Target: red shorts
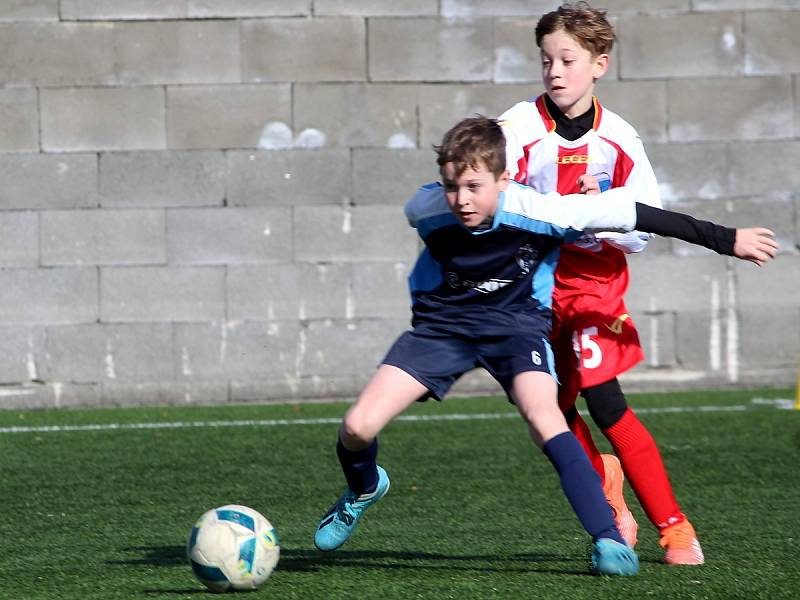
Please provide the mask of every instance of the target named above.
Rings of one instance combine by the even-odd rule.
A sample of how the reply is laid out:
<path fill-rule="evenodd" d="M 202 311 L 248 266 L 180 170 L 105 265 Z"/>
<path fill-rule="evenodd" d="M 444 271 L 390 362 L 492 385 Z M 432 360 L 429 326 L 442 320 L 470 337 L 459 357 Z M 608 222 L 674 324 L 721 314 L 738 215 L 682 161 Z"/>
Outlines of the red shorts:
<path fill-rule="evenodd" d="M 569 409 L 574 403 L 581 389 L 592 387 L 611 380 L 634 366 L 644 358 L 635 324 L 628 313 L 622 297 L 613 301 L 596 305 L 590 311 L 583 307 L 572 315 L 566 310 L 556 311 L 551 339 L 560 384 L 559 391 L 559 403 L 562 410 Z"/>

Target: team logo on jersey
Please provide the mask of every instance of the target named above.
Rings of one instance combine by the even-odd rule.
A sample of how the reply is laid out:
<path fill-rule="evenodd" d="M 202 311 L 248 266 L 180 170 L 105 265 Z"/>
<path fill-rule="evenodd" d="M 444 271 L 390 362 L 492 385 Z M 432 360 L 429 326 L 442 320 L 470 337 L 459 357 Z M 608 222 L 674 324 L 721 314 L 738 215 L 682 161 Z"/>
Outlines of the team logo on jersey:
<path fill-rule="evenodd" d="M 555 163 L 560 165 L 569 164 L 588 164 L 592 162 L 591 158 L 587 155 L 576 154 L 572 155 L 564 155 L 557 157 Z"/>
<path fill-rule="evenodd" d="M 445 274 L 445 278 L 449 286 L 453 288 L 457 288 L 461 287 L 461 279 L 457 273 L 450 271 Z"/>
<path fill-rule="evenodd" d="M 467 279 L 462 279 L 456 272 L 446 272 L 445 278 L 449 286 L 456 289 L 461 288 L 465 288 L 472 289 L 480 293 L 486 294 L 494 292 L 512 283 L 514 280 L 493 278 L 483 281 L 475 281 Z"/>
<path fill-rule="evenodd" d="M 538 257 L 538 250 L 529 244 L 524 244 L 515 252 L 515 261 L 520 270 L 518 273 L 514 273 L 512 279 L 492 278 L 481 281 L 477 281 L 464 278 L 457 272 L 449 271 L 444 273 L 445 280 L 450 287 L 455 289 L 466 288 L 482 293 L 487 294 L 495 292 L 505 287 L 526 276 L 535 268 L 535 264 Z"/>
<path fill-rule="evenodd" d="M 527 275 L 532 270 L 534 262 L 536 261 L 538 254 L 537 250 L 533 248 L 530 244 L 525 244 L 516 251 L 515 259 L 522 272 L 520 276 Z"/>
<path fill-rule="evenodd" d="M 626 320 L 630 318 L 629 314 L 625 313 L 616 318 L 612 325 L 604 324 L 607 329 L 614 333 L 618 335 L 622 333 L 623 324 Z"/>

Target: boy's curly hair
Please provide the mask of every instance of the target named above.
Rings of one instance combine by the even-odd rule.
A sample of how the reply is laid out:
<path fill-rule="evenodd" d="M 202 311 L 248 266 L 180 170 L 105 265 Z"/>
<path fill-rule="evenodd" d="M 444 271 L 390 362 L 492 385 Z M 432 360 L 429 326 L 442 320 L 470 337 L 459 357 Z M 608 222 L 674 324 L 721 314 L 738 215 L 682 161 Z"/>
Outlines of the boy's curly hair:
<path fill-rule="evenodd" d="M 616 38 L 613 28 L 607 19 L 605 10 L 592 8 L 587 2 L 581 1 L 573 4 L 567 3 L 562 4 L 559 8 L 542 16 L 538 22 L 535 31 L 537 46 L 541 47 L 542 38 L 546 35 L 562 29 L 568 34 L 576 39 L 580 45 L 590 51 L 593 56 L 610 53 Z"/>
<path fill-rule="evenodd" d="M 498 179 L 506 167 L 505 139 L 502 129 L 497 120 L 480 115 L 461 120 L 445 133 L 441 144 L 433 146 L 438 156 L 437 161 L 441 174 L 446 163 L 453 163 L 456 176 L 460 176 L 468 168 L 478 169 L 482 165 Z"/>

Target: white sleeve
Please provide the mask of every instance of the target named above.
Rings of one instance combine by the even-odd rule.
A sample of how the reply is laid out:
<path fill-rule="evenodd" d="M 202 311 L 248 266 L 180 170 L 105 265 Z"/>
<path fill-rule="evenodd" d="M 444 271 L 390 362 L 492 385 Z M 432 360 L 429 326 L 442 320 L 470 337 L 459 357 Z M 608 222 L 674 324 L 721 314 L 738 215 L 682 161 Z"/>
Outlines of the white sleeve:
<path fill-rule="evenodd" d="M 652 234 L 635 230 L 635 231 L 622 233 L 618 232 L 599 232 L 595 234 L 596 239 L 603 241 L 627 254 L 638 253 L 643 251 L 646 247 L 648 242 L 651 238 Z"/>
<path fill-rule="evenodd" d="M 630 231 L 636 226 L 636 216 L 635 198 L 633 190 L 623 187 L 613 189 L 598 195 L 572 194 L 561 197 L 558 193 L 541 194 L 526 186 L 511 184 L 507 191 L 503 210 L 510 215 L 548 223 L 563 228 L 589 232 L 602 231 Z"/>
<path fill-rule="evenodd" d="M 623 147 L 633 161 L 633 167 L 623 186 L 632 187 L 636 192 L 637 201 L 658 208 L 663 208 L 654 172 L 638 135 L 632 130 L 634 137 Z M 645 232 L 633 231 L 628 233 L 606 232 L 598 233 L 596 237 L 627 254 L 642 252 L 653 235 Z"/>
<path fill-rule="evenodd" d="M 636 137 L 625 149 L 629 154 L 633 162 L 633 167 L 627 179 L 622 185 L 632 187 L 636 190 L 638 201 L 645 204 L 659 208 L 663 208 L 655 175 L 645 151 L 642 143 L 639 137 Z"/>
<path fill-rule="evenodd" d="M 501 126 L 506 142 L 506 165 L 512 180 L 527 184 L 528 172 L 520 173 L 520 165 L 526 163 L 525 148 L 529 146 L 537 137 L 541 137 L 541 121 L 533 101 L 523 101 L 514 105 L 497 118 Z"/>
<path fill-rule="evenodd" d="M 523 155 L 524 142 L 522 138 L 523 130 L 516 126 L 514 121 L 505 120 L 501 122 L 502 129 L 506 140 L 506 167 L 510 174 L 512 180 L 520 181 L 519 177 L 519 162 Z M 522 176 L 527 178 L 527 172 Z"/>

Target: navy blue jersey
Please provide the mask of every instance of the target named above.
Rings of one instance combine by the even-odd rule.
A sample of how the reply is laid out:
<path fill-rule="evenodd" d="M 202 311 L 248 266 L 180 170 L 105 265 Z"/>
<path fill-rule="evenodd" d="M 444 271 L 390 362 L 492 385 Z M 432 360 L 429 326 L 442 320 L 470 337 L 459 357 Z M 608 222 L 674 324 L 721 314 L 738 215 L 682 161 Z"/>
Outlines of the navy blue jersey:
<path fill-rule="evenodd" d="M 636 209 L 632 192 L 624 187 L 604 193 L 601 201 L 581 195 L 562 197 L 555 194 L 540 194 L 525 186 L 511 182 L 507 191 L 501 194 L 492 225 L 488 229 L 472 230 L 461 225 L 448 207 L 441 183 L 423 186 L 406 206 L 406 214 L 412 227 L 416 227 L 426 246 L 409 277 L 414 327 L 435 329 L 458 335 L 473 336 L 510 335 L 530 326 L 526 321 L 531 318 L 549 318 L 554 274 L 561 243 L 574 241 L 586 231 L 612 230 L 629 231 L 636 225 Z"/>

